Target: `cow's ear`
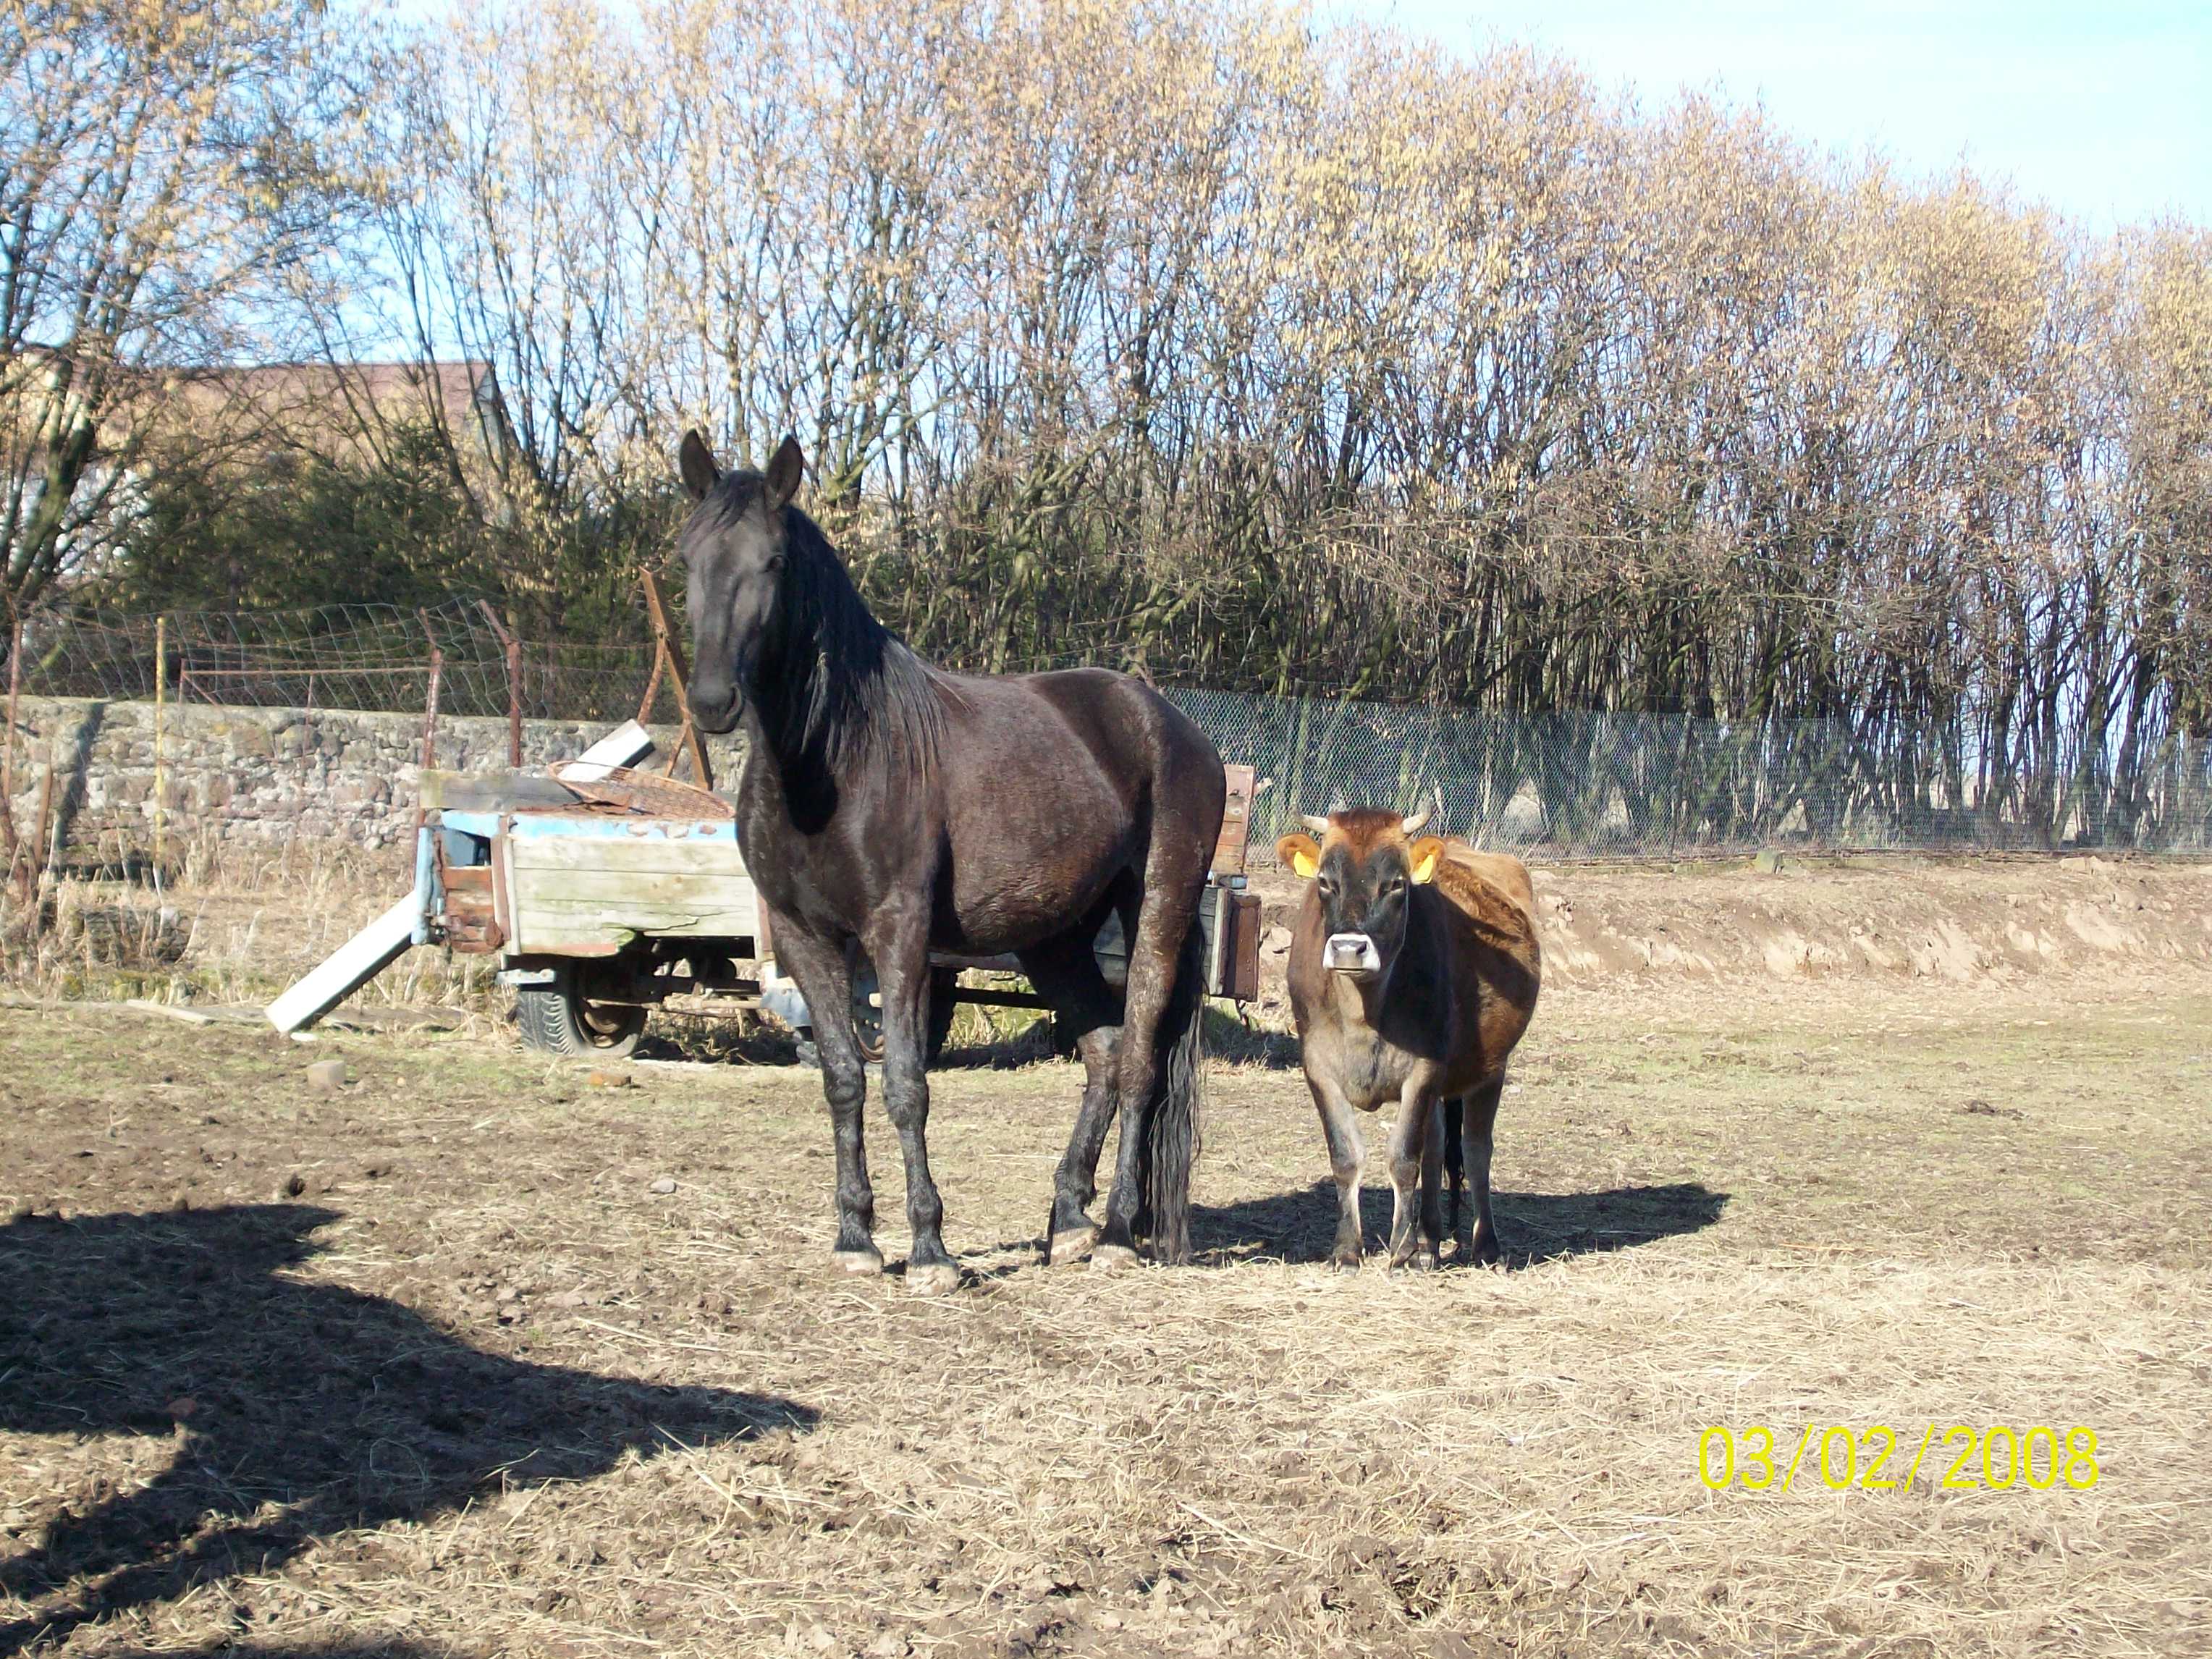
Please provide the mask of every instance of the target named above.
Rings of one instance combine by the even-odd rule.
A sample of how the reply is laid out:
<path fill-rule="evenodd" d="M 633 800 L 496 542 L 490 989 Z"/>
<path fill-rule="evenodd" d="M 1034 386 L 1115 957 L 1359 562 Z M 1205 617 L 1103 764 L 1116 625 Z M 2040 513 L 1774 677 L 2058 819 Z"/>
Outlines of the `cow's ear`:
<path fill-rule="evenodd" d="M 1415 884 L 1426 884 L 1431 881 L 1445 849 L 1445 842 L 1441 837 L 1424 836 L 1413 843 L 1409 850 L 1410 877 Z"/>
<path fill-rule="evenodd" d="M 686 489 L 695 500 L 702 500 L 720 481 L 720 470 L 707 443 L 696 428 L 687 430 L 682 441 L 679 457 L 680 475 Z"/>
<path fill-rule="evenodd" d="M 1278 860 L 1302 879 L 1311 879 L 1317 872 L 1320 856 L 1320 846 L 1310 836 L 1300 833 L 1284 836 L 1279 840 L 1276 848 Z"/>

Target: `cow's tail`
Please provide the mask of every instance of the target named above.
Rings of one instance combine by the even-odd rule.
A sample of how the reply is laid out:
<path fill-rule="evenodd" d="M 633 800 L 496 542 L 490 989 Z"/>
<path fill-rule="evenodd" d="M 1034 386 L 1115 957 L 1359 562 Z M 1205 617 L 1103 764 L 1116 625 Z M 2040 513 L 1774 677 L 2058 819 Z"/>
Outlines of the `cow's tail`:
<path fill-rule="evenodd" d="M 1154 1084 L 1144 1121 L 1141 1206 L 1155 1258 L 1167 1263 L 1185 1264 L 1190 1260 L 1190 1185 L 1201 1144 L 1200 1116 L 1204 1057 L 1203 1050 L 1205 948 L 1203 930 L 1194 917 L 1186 935 L 1170 999 L 1158 1028 Z"/>

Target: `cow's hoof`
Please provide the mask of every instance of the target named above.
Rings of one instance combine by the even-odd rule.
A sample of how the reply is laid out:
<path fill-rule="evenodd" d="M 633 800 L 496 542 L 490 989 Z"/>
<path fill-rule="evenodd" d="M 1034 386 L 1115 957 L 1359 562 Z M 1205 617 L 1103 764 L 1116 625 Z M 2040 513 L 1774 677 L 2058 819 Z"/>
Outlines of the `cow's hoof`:
<path fill-rule="evenodd" d="M 1099 1235 L 1099 1229 L 1093 1225 L 1065 1230 L 1052 1236 L 1047 1261 L 1053 1266 L 1068 1265 L 1079 1261 L 1092 1252 Z"/>
<path fill-rule="evenodd" d="M 1339 1270 L 1347 1272 L 1358 1272 L 1363 1265 L 1363 1254 L 1358 1250 L 1338 1249 L 1331 1254 L 1328 1264 Z"/>
<path fill-rule="evenodd" d="M 905 1274 L 906 1288 L 910 1294 L 917 1296 L 934 1296 L 948 1294 L 957 1290 L 960 1281 L 960 1271 L 952 1262 L 910 1263 Z"/>
<path fill-rule="evenodd" d="M 1139 1256 L 1134 1249 L 1126 1246 L 1109 1244 L 1094 1244 L 1090 1255 L 1091 1268 L 1094 1273 L 1114 1273 L 1134 1268 L 1139 1263 Z"/>
<path fill-rule="evenodd" d="M 884 1267 L 881 1253 L 872 1249 L 864 1250 L 840 1249 L 833 1252 L 832 1260 L 834 1268 L 838 1273 L 852 1276 L 870 1276 L 880 1274 Z"/>

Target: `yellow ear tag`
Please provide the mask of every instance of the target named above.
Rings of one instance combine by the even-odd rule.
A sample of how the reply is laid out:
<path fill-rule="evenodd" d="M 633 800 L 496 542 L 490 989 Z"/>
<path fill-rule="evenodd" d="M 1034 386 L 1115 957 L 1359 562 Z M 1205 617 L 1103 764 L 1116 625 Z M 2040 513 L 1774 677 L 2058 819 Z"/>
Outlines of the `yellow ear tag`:
<path fill-rule="evenodd" d="M 1301 849 L 1293 852 L 1291 856 L 1294 869 L 1299 878 L 1310 879 L 1317 873 L 1318 861 L 1316 856 Z"/>
<path fill-rule="evenodd" d="M 1441 847 L 1432 847 L 1430 850 L 1414 861 L 1411 870 L 1411 878 L 1414 884 L 1425 884 L 1431 881 L 1441 855 Z"/>

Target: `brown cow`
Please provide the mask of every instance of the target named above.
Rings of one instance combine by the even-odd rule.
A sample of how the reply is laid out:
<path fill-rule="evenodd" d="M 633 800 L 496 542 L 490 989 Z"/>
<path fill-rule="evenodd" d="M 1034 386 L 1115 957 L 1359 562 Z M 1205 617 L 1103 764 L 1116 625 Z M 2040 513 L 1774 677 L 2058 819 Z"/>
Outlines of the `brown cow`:
<path fill-rule="evenodd" d="M 1443 1233 L 1439 1197 L 1449 1103 L 1462 1137 L 1463 1171 L 1454 1171 L 1452 1231 L 1459 1234 L 1462 1178 L 1473 1182 L 1474 1225 L 1462 1244 L 1462 1258 L 1490 1264 L 1499 1259 L 1489 1182 L 1493 1127 L 1509 1054 L 1528 1025 L 1539 990 L 1540 964 L 1531 881 L 1518 859 L 1480 852 L 1456 839 L 1417 836 L 1430 816 L 1342 807 L 1303 821 L 1322 838 L 1292 834 L 1277 843 L 1282 863 L 1309 880 L 1290 954 L 1289 985 L 1306 1075 L 1320 1114 L 1341 1200 L 1333 1261 L 1355 1267 L 1363 1253 L 1358 1190 L 1364 1151 L 1354 1114 L 1396 1100 L 1401 1112 L 1389 1146 L 1395 1200 L 1389 1263 L 1436 1266 Z M 1420 1180 L 1418 1256 L 1413 1187 Z"/>

